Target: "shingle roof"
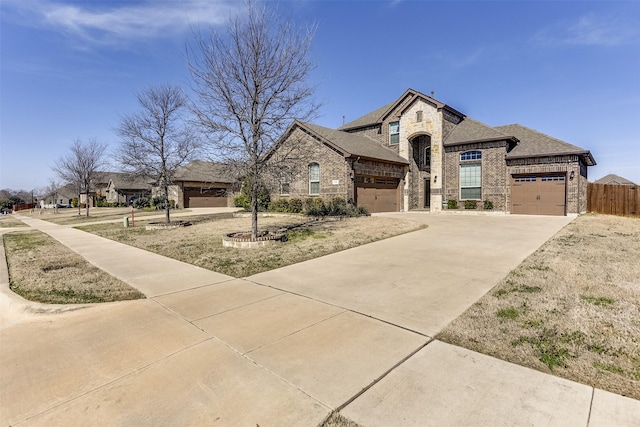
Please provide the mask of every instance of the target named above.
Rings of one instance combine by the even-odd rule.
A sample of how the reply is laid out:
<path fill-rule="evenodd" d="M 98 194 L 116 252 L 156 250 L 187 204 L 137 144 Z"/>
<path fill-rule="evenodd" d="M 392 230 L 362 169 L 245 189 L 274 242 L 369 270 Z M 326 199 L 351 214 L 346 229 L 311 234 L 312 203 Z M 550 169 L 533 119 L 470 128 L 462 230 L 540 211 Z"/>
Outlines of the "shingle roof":
<path fill-rule="evenodd" d="M 226 164 L 196 160 L 178 169 L 174 177 L 174 181 L 214 182 L 219 183 L 233 183 L 237 181 L 236 175 Z"/>
<path fill-rule="evenodd" d="M 628 185 L 636 185 L 635 183 L 627 179 L 614 174 L 609 174 L 595 181 L 595 183 L 602 184 L 607 184 Z"/>
<path fill-rule="evenodd" d="M 470 118 L 466 117 L 451 131 L 444 141 L 444 146 L 457 145 L 472 142 L 499 140 L 510 140 L 514 139 L 511 135 L 503 133 L 485 124 Z"/>
<path fill-rule="evenodd" d="M 408 161 L 400 156 L 395 152 L 380 145 L 380 143 L 364 136 L 359 135 L 332 129 L 313 124 L 300 122 L 296 122 L 296 124 L 311 132 L 340 151 L 346 157 L 357 156 L 403 164 L 408 164 Z"/>
<path fill-rule="evenodd" d="M 435 100 L 434 98 L 412 89 L 407 89 L 401 96 L 394 101 L 353 121 L 350 122 L 338 128 L 340 130 L 355 129 L 382 123 L 387 115 L 394 109 L 405 101 L 408 97 L 412 97 L 412 101 L 416 99 L 421 98 L 435 105 L 438 109 L 443 108 L 458 115 L 463 116 L 463 114 L 439 101 Z"/>
<path fill-rule="evenodd" d="M 339 130 L 344 129 L 349 129 L 358 128 L 378 124 L 381 115 L 383 114 L 398 101 L 393 102 L 388 104 L 359 118 L 344 125 L 338 128 Z"/>
<path fill-rule="evenodd" d="M 584 149 L 528 128 L 518 124 L 502 126 L 494 128 L 503 134 L 515 136 L 520 142 L 512 151 L 507 154 L 506 158 L 519 158 L 574 154 L 583 156 L 587 165 L 595 165 L 595 161 L 590 152 Z"/>
<path fill-rule="evenodd" d="M 136 176 L 124 173 L 110 173 L 110 179 L 113 183 L 116 189 L 123 189 L 121 190 L 130 189 L 151 189 L 151 184 L 152 180 L 148 177 Z"/>

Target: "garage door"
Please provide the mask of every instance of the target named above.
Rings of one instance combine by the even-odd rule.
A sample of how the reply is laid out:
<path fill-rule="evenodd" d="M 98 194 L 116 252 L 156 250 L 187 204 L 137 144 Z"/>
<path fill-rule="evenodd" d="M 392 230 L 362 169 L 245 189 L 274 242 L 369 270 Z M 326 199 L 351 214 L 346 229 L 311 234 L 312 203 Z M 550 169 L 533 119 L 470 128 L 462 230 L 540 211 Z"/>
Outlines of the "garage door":
<path fill-rule="evenodd" d="M 356 205 L 366 207 L 370 213 L 381 212 L 397 212 L 399 209 L 398 191 L 399 179 L 357 177 L 356 182 Z"/>
<path fill-rule="evenodd" d="M 565 215 L 566 191 L 565 175 L 523 175 L 521 176 L 513 176 L 511 184 L 511 213 L 516 214 L 561 215 Z"/>
<path fill-rule="evenodd" d="M 185 189 L 184 192 L 185 208 L 214 207 L 227 207 L 227 202 L 226 189 L 222 188 L 208 188 L 206 189 Z"/>

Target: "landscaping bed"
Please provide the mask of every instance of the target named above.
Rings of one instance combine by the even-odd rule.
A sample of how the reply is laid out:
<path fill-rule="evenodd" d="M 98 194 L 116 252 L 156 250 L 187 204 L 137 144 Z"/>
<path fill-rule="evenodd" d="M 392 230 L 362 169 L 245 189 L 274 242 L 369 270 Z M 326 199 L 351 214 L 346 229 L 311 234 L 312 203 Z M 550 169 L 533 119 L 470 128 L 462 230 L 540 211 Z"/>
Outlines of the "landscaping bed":
<path fill-rule="evenodd" d="M 640 400 L 640 219 L 590 214 L 578 218 L 562 230 L 516 268 L 492 290 L 449 325 L 435 338 L 518 364 Z"/>

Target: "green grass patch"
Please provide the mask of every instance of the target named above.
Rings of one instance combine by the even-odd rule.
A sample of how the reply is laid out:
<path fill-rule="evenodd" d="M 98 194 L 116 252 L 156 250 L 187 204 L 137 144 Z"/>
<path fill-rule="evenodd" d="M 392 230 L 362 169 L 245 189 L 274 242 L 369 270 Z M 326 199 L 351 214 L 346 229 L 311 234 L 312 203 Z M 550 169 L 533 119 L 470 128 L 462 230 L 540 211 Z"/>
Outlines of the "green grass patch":
<path fill-rule="evenodd" d="M 605 297 L 598 297 L 587 295 L 580 295 L 581 299 L 597 306 L 607 306 L 612 305 L 616 302 L 613 298 Z"/>
<path fill-rule="evenodd" d="M 545 328 L 536 336 L 531 337 L 527 336 L 522 336 L 517 339 L 512 341 L 511 344 L 514 347 L 525 344 L 528 344 L 532 347 L 537 358 L 551 370 L 558 367 L 567 368 L 566 360 L 572 357 L 569 350 L 561 345 L 563 341 L 562 334 L 558 334 L 555 330 Z"/>
<path fill-rule="evenodd" d="M 592 363 L 594 367 L 600 370 L 609 372 L 615 374 L 619 375 L 623 375 L 624 374 L 624 370 L 616 365 L 612 364 L 603 363 L 598 361 L 596 361 Z"/>
<path fill-rule="evenodd" d="M 496 313 L 496 316 L 502 319 L 507 319 L 514 320 L 518 318 L 520 314 L 518 310 L 519 309 L 517 309 L 513 307 L 509 307 L 498 310 Z"/>

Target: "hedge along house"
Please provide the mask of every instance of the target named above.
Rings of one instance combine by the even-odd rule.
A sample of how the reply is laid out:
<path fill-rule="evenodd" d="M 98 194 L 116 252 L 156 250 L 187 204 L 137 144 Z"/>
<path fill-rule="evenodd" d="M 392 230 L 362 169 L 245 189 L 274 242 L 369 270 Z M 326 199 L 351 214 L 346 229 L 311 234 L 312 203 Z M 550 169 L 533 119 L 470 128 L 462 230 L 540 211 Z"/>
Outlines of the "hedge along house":
<path fill-rule="evenodd" d="M 514 213 L 563 215 L 586 211 L 587 167 L 596 163 L 589 151 L 519 125 L 491 127 L 467 117 L 458 111 L 422 93 L 409 89 L 397 100 L 334 130 L 299 122 L 294 123 L 276 147 L 276 151 L 288 144 L 302 143 L 313 159 L 300 159 L 297 163 L 299 173 L 292 182 L 281 182 L 280 197 L 343 197 L 368 208 L 372 212 L 422 210 L 438 212 L 452 199 L 462 205 L 467 200 L 475 201 L 481 209 L 488 200 L 495 210 Z M 351 182 L 345 181 L 341 176 L 348 177 Z"/>

